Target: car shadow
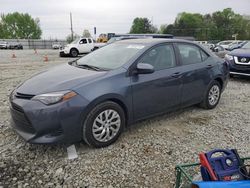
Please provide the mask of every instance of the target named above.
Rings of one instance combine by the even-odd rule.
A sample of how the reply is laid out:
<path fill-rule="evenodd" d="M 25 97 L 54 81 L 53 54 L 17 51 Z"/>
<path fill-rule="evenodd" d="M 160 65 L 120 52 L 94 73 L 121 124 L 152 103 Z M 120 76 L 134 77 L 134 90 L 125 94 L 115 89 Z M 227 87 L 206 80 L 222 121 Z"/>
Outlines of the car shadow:
<path fill-rule="evenodd" d="M 200 110 L 202 110 L 207 111 L 204 109 L 200 108 L 196 105 L 193 105 L 193 106 L 180 109 L 170 112 L 160 114 L 153 117 L 142 120 L 141 120 L 130 125 L 126 128 L 124 132 L 126 132 L 137 131 L 146 126 L 149 126 L 155 123 L 165 121 L 174 120 L 172 119 L 177 119 L 177 120 L 181 118 L 182 117 L 179 117 L 185 113 L 189 113 L 199 109 Z M 198 119 L 196 120 L 193 119 L 195 118 L 192 118 L 192 121 L 199 121 Z M 182 121 L 181 119 L 180 121 Z"/>
<path fill-rule="evenodd" d="M 250 77 L 246 76 L 233 75 L 235 76 L 230 76 L 230 81 L 235 81 L 243 83 L 250 83 L 249 80 L 250 82 Z"/>

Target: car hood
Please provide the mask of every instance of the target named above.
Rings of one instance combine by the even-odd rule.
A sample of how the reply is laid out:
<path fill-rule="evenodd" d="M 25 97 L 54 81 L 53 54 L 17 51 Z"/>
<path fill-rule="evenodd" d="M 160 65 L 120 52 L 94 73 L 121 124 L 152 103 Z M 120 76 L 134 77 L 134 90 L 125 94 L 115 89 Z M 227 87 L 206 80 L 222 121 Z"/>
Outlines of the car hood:
<path fill-rule="evenodd" d="M 101 72 L 84 69 L 69 65 L 70 64 L 66 64 L 58 66 L 42 72 L 35 75 L 20 85 L 15 91 L 24 94 L 36 95 L 46 93 L 66 90 L 70 90 L 74 87 L 80 84 L 83 84 L 89 81 L 102 76 L 106 74 L 108 72 Z"/>
<path fill-rule="evenodd" d="M 236 49 L 230 52 L 229 55 L 236 56 L 250 57 L 250 49 L 246 49 L 242 48 L 240 49 Z"/>
<path fill-rule="evenodd" d="M 64 48 L 66 48 L 76 47 L 76 44 L 68 44 L 64 46 L 66 47 Z"/>

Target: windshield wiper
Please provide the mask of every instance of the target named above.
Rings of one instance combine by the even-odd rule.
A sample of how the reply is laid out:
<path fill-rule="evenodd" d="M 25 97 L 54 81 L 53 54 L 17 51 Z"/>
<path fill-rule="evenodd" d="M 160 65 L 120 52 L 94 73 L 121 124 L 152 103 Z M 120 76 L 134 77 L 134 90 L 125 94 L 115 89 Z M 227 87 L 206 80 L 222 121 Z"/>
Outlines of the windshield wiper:
<path fill-rule="evenodd" d="M 102 68 L 87 64 L 78 64 L 76 61 L 76 66 L 81 68 L 85 68 L 97 71 L 106 71 L 109 69 L 106 69 Z"/>

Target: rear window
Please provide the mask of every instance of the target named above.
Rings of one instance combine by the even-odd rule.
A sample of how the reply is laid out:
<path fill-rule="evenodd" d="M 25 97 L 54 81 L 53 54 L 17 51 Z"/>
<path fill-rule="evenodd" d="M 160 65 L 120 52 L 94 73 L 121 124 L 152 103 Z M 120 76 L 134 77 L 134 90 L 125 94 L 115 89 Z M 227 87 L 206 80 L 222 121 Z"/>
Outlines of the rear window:
<path fill-rule="evenodd" d="M 177 44 L 177 48 L 178 47 L 181 59 L 183 65 L 193 64 L 198 63 L 200 63 L 204 61 L 209 57 L 207 53 L 206 53 L 200 48 L 194 45 L 188 44 Z"/>
<path fill-rule="evenodd" d="M 88 43 L 92 43 L 92 40 L 90 39 L 88 39 Z"/>

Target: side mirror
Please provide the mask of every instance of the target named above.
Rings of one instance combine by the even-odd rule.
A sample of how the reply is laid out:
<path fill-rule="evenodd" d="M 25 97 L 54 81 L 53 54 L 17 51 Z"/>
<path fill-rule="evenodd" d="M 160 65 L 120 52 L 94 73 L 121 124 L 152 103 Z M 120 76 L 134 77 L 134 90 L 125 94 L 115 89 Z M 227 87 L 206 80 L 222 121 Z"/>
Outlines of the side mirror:
<path fill-rule="evenodd" d="M 154 72 L 155 71 L 153 66 L 149 64 L 145 63 L 138 63 L 137 65 L 136 72 L 134 73 L 139 74 L 150 74 Z"/>
<path fill-rule="evenodd" d="M 218 52 L 219 51 L 218 47 L 215 47 L 215 49 L 214 47 L 212 51 L 214 52 Z"/>

